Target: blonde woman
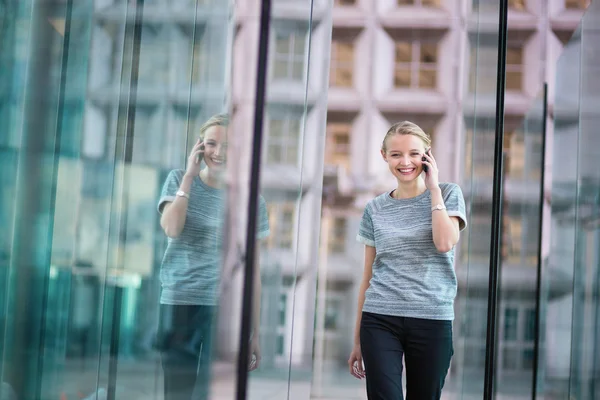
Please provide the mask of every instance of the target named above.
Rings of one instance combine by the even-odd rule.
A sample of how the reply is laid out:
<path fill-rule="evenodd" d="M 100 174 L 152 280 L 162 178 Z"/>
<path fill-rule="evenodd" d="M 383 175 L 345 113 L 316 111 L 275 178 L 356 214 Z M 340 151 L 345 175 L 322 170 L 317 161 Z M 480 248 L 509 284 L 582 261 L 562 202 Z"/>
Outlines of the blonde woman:
<path fill-rule="evenodd" d="M 350 373 L 358 379 L 366 378 L 368 400 L 395 400 L 404 399 L 402 385 L 403 360 L 406 368 L 406 397 L 410 400 L 440 399 L 441 393 L 453 353 L 452 333 L 453 307 L 457 289 L 457 282 L 454 267 L 454 248 L 458 241 L 460 232 L 466 227 L 465 206 L 462 192 L 458 184 L 438 182 L 438 166 L 432 153 L 430 137 L 416 124 L 406 121 L 394 124 L 388 131 L 381 146 L 381 154 L 397 182 L 396 188 L 378 196 L 369 202 L 364 211 L 357 240 L 365 245 L 364 273 L 360 288 L 353 349 L 348 361 Z"/>
<path fill-rule="evenodd" d="M 186 170 L 172 170 L 166 179 L 158 205 L 158 210 L 161 214 L 160 224 L 168 238 L 168 243 L 161 266 L 160 277 L 162 287 L 160 312 L 159 343 L 162 353 L 165 400 L 208 400 L 214 317 L 216 313 L 221 260 L 221 239 L 225 200 L 223 186 L 223 175 L 225 167 L 229 119 L 226 114 L 212 116 L 200 129 L 200 136 L 190 152 Z M 258 327 L 260 302 L 256 300 L 253 312 L 253 328 L 251 342 L 251 351 L 254 361 L 250 366 L 251 370 L 257 368 L 260 360 Z M 269 231 L 265 200 L 260 196 L 257 238 L 268 237 Z M 256 287 L 257 295 L 260 299 L 260 274 L 257 274 Z M 201 169 L 202 159 L 207 166 Z"/>

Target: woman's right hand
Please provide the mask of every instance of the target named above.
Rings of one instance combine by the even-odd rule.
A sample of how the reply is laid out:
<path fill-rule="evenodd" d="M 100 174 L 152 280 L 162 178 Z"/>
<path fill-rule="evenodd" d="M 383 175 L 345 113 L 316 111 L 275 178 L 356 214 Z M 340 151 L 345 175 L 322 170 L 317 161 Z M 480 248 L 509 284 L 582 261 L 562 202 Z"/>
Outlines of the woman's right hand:
<path fill-rule="evenodd" d="M 188 160 L 187 164 L 186 175 L 194 177 L 198 175 L 200 171 L 201 161 L 204 155 L 204 145 L 202 141 L 198 139 L 191 151 Z"/>
<path fill-rule="evenodd" d="M 362 353 L 360 344 L 355 344 L 348 361 L 348 364 L 351 375 L 359 379 L 365 378 L 365 372 L 363 366 Z"/>

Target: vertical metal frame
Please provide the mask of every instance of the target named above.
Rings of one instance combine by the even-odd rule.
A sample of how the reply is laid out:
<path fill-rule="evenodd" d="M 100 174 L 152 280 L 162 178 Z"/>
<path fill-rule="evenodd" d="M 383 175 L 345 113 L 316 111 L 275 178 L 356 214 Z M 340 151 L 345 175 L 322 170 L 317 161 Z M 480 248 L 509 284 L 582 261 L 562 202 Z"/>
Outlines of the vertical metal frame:
<path fill-rule="evenodd" d="M 545 180 L 546 141 L 548 102 L 548 86 L 545 82 L 543 90 L 542 132 L 540 176 L 539 210 L 538 241 L 538 246 L 536 278 L 536 295 L 535 312 L 534 337 L 533 362 L 532 389 L 531 399 L 534 400 L 537 398 L 537 389 L 540 346 L 541 318 L 542 274 L 542 248 L 543 226 Z"/>
<path fill-rule="evenodd" d="M 250 338 L 252 318 L 252 307 L 255 293 L 253 283 L 257 272 L 255 263 L 256 245 L 256 234 L 258 214 L 258 203 L 260 183 L 260 176 L 262 153 L 263 123 L 265 107 L 269 38 L 271 18 L 271 0 L 262 0 L 259 30 L 259 47 L 257 67 L 254 121 L 254 133 L 253 137 L 247 219 L 245 260 L 244 269 L 244 281 L 242 301 L 242 315 L 237 371 L 236 400 L 245 400 L 247 395 L 248 367 L 250 352 Z"/>
<path fill-rule="evenodd" d="M 507 27 L 508 5 L 508 0 L 500 0 L 498 48 L 496 97 L 494 166 L 492 208 L 490 259 L 488 294 L 488 319 L 486 341 L 485 374 L 484 381 L 484 400 L 491 400 L 495 398 L 495 372 L 497 348 L 499 295 L 500 291 L 500 279 L 502 228 L 503 184 L 503 157 L 505 96 L 506 70 Z"/>

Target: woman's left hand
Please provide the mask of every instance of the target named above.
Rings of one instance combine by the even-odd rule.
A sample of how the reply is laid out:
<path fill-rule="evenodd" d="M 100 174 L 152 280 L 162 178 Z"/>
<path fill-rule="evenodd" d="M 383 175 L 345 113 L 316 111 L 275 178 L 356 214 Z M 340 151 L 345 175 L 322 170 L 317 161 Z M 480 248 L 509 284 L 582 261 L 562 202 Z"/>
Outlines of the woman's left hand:
<path fill-rule="evenodd" d="M 422 163 L 428 167 L 428 171 L 425 174 L 425 181 L 426 187 L 430 190 L 434 189 L 439 187 L 439 169 L 430 149 L 428 153 L 427 151 L 423 156 L 427 160 L 422 162 Z"/>

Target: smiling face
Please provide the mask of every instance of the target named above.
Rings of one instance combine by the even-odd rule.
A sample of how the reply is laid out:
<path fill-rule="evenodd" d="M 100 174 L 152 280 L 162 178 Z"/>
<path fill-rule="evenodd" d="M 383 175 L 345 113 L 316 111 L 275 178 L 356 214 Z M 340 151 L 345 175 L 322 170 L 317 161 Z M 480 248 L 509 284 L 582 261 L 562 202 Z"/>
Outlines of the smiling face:
<path fill-rule="evenodd" d="M 385 149 L 380 150 L 384 159 L 388 164 L 389 168 L 393 175 L 397 178 L 399 182 L 409 182 L 419 177 L 423 169 L 422 157 L 426 150 L 426 145 L 423 140 L 416 136 L 411 134 L 396 134 L 386 138 Z"/>
<path fill-rule="evenodd" d="M 216 170 L 224 168 L 226 160 L 227 146 L 227 127 L 223 126 L 212 126 L 205 131 L 204 138 L 203 140 L 205 149 L 204 154 L 204 160 L 208 168 L 211 169 Z"/>

